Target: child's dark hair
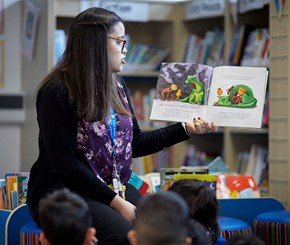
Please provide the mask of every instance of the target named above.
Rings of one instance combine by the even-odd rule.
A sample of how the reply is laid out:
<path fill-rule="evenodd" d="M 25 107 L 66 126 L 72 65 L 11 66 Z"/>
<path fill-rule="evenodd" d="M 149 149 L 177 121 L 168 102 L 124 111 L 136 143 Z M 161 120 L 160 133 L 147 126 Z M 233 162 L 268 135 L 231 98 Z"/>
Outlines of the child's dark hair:
<path fill-rule="evenodd" d="M 86 202 L 79 196 L 73 193 L 67 189 L 61 189 L 63 190 L 58 190 L 47 196 L 40 201 L 39 208 L 39 222 L 45 236 L 52 245 L 56 245 L 71 244 L 79 245 L 83 244 L 87 230 L 92 225 L 92 221 L 88 206 Z"/>
<path fill-rule="evenodd" d="M 217 217 L 219 210 L 219 204 L 216 197 L 216 193 L 209 187 L 203 182 L 198 180 L 192 179 L 183 179 L 175 182 L 169 189 L 169 191 L 173 191 L 177 193 L 183 197 L 188 204 L 190 209 L 190 216 L 199 222 L 207 229 L 208 233 L 211 237 L 213 242 L 216 241 L 220 233 L 220 229 L 218 224 Z"/>
<path fill-rule="evenodd" d="M 189 211 L 188 207 L 186 203 L 179 195 L 175 193 L 163 192 L 159 192 L 152 195 L 147 196 L 140 201 L 137 207 L 136 216 L 135 229 L 138 235 L 138 243 L 145 245 L 149 244 L 152 245 L 169 245 L 182 244 L 183 240 L 184 240 L 188 233 Z"/>

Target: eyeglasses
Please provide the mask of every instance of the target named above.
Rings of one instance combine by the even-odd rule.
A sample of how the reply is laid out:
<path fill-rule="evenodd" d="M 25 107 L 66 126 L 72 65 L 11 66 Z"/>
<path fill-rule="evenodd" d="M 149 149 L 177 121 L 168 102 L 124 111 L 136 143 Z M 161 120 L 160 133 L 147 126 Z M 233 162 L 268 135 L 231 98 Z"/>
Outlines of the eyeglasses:
<path fill-rule="evenodd" d="M 113 37 L 109 36 L 108 37 L 108 38 L 118 41 L 117 43 L 118 45 L 122 43 L 121 53 L 122 51 L 123 53 L 123 50 L 127 41 L 126 39 Z"/>

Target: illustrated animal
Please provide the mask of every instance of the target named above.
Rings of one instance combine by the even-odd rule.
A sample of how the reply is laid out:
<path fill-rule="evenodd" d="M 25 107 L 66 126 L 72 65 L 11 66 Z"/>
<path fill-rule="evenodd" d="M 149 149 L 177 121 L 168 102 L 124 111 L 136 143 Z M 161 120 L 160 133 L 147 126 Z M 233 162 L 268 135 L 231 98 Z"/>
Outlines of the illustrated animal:
<path fill-rule="evenodd" d="M 200 81 L 193 75 L 188 75 L 186 80 L 185 83 L 189 84 L 193 84 L 193 88 L 189 95 L 179 100 L 181 102 L 186 102 L 192 104 L 203 104 L 204 100 L 204 90 L 205 92 L 204 84 Z"/>
<path fill-rule="evenodd" d="M 251 88 L 245 85 L 240 84 L 240 85 L 233 86 L 228 89 L 227 90 L 227 95 L 221 96 L 219 96 L 219 99 L 214 104 L 214 105 L 219 106 L 224 106 L 242 108 L 251 108 L 256 106 L 257 100 L 254 96 L 253 92 Z"/>
<path fill-rule="evenodd" d="M 171 86 L 166 88 L 161 91 L 161 100 L 166 101 L 167 101 L 171 98 L 172 101 L 176 100 L 175 99 L 175 92 L 178 88 L 178 86 L 177 85 L 173 83 Z"/>

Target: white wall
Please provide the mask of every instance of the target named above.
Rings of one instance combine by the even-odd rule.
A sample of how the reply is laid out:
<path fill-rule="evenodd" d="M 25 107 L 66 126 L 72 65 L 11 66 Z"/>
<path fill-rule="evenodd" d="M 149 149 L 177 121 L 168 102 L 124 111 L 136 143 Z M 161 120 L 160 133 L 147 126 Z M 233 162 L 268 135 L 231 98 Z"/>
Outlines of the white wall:
<path fill-rule="evenodd" d="M 33 59 L 31 61 L 22 56 L 21 63 L 22 73 L 21 71 L 22 87 L 26 94 L 26 120 L 21 129 L 21 171 L 29 171 L 32 165 L 36 160 L 38 156 L 38 133 L 39 131 L 36 119 L 36 114 L 35 101 L 38 85 L 48 72 L 51 67 L 50 60 L 52 64 L 53 54 L 53 44 L 54 16 L 53 12 L 54 8 L 54 1 L 50 0 L 28 0 L 41 10 L 40 16 L 35 44 L 35 50 Z"/>
<path fill-rule="evenodd" d="M 0 88 L 0 92 L 11 92 L 24 91 L 26 102 L 25 112 L 26 118 L 24 122 L 20 124 L 12 123 L 0 123 L 0 178 L 3 178 L 6 172 L 13 171 L 29 171 L 31 166 L 37 158 L 38 154 L 38 127 L 36 119 L 36 115 L 35 100 L 37 88 L 40 82 L 51 68 L 53 59 L 53 30 L 55 29 L 54 8 L 55 0 L 5 0 L 6 9 L 5 12 L 5 33 L 0 36 L 0 40 L 5 41 L 5 77 L 4 86 Z M 26 1 L 30 1 L 41 10 L 35 45 L 35 53 L 33 59 L 29 60 L 21 55 L 21 46 L 24 17 L 23 13 Z"/>
<path fill-rule="evenodd" d="M 0 40 L 4 42 L 5 57 L 4 68 L 4 86 L 0 88 L 0 92 L 6 91 L 13 92 L 22 90 L 21 81 L 21 56 L 20 52 L 21 28 L 21 3 L 17 0 L 5 0 L 6 9 L 5 10 L 4 33 L 0 36 Z M 20 150 L 21 144 L 21 124 L 15 124 L 1 123 L 0 121 L 0 178 L 3 178 L 5 172 L 12 171 L 20 171 L 21 152 Z"/>

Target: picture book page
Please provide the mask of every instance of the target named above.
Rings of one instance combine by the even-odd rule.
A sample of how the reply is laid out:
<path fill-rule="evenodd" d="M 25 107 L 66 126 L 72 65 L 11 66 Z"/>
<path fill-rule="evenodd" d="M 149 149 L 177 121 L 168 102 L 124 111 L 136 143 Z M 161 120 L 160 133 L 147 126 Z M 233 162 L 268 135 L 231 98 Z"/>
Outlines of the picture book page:
<path fill-rule="evenodd" d="M 261 128 L 265 97 L 268 73 L 266 68 L 262 67 L 250 67 L 228 66 L 214 67 L 206 112 L 206 120 L 214 122 L 219 126 Z"/>
<path fill-rule="evenodd" d="M 200 117 L 204 119 L 210 84 L 213 68 L 209 66 L 199 64 L 179 63 L 162 63 L 160 70 L 160 74 L 157 83 L 156 90 L 156 94 L 154 99 L 150 117 L 151 120 L 173 121 L 180 122 L 192 122 L 193 118 Z"/>

